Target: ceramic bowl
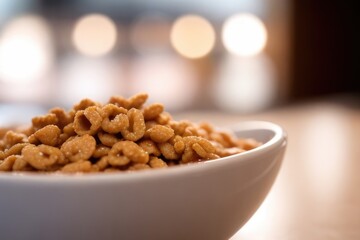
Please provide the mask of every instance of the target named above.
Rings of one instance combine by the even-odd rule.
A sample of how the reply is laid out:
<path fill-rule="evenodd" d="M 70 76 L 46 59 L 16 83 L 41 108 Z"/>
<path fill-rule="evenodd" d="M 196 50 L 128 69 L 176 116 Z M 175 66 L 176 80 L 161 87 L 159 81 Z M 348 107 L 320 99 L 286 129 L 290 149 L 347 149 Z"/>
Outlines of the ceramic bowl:
<path fill-rule="evenodd" d="M 282 128 L 275 124 L 267 122 L 244 122 L 234 128 L 235 134 L 240 137 L 250 137 L 265 143 L 258 148 L 239 154 L 211 161 L 131 173 L 88 174 L 71 176 L 67 175 L 50 175 L 31 173 L 22 174 L 16 173 L 0 173 L 0 239 L 22 239 L 98 239 L 204 239 L 211 240 L 228 239 L 246 223 L 263 201 L 270 189 L 278 173 L 287 143 L 286 135 Z"/>

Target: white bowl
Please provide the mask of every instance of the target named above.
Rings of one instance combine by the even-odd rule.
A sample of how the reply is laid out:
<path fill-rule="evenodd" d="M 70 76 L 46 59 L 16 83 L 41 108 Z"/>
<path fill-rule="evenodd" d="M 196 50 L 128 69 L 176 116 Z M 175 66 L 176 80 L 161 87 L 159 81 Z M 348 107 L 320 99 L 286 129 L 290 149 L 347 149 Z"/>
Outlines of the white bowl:
<path fill-rule="evenodd" d="M 263 201 L 271 187 L 280 167 L 286 146 L 286 135 L 282 128 L 272 123 L 264 122 L 245 122 L 234 128 L 236 134 L 241 137 L 251 137 L 264 143 L 261 147 L 246 152 L 217 160 L 162 169 L 120 174 L 94 174 L 70 176 L 59 175 L 0 173 L 0 239 L 80 239 L 205 239 L 209 240 L 229 239 L 250 218 Z"/>

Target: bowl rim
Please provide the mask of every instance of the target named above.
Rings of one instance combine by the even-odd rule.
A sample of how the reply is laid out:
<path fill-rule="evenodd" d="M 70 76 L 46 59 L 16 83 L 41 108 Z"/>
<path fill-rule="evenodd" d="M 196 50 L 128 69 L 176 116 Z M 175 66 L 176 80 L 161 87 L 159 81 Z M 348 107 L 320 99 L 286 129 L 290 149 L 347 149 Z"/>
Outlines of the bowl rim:
<path fill-rule="evenodd" d="M 72 184 L 77 183 L 94 183 L 120 181 L 123 182 L 143 180 L 143 179 L 160 178 L 192 173 L 194 174 L 216 168 L 220 165 L 229 164 L 236 161 L 245 162 L 271 151 L 287 145 L 287 135 L 284 129 L 278 125 L 274 123 L 266 121 L 244 121 L 234 125 L 230 128 L 235 134 L 242 131 L 260 130 L 271 131 L 274 133 L 273 137 L 263 144 L 251 150 L 225 157 L 217 159 L 195 163 L 174 166 L 164 169 L 155 169 L 131 172 L 117 173 L 78 173 L 74 174 L 54 173 L 19 172 L 0 172 L 0 183 L 5 182 L 40 183 L 51 183 L 55 184 L 60 183 L 68 183 Z"/>

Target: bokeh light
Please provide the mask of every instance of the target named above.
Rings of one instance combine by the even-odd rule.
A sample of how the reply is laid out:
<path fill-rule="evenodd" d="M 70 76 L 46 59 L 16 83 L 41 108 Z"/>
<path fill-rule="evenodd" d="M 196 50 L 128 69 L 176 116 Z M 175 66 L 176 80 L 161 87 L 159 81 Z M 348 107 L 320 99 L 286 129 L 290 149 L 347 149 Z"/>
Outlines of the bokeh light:
<path fill-rule="evenodd" d="M 23 15 L 14 19 L 6 25 L 4 27 L 0 40 L 0 81 L 15 85 L 30 83 L 37 80 L 43 76 L 49 68 L 52 63 L 53 57 L 52 39 L 50 29 L 46 22 L 42 17 L 34 15 Z"/>
<path fill-rule="evenodd" d="M 204 18 L 200 16 L 194 15 L 186 15 L 177 19 L 174 23 L 171 32 L 171 41 L 172 45 L 178 53 L 188 58 L 200 58 L 210 53 L 214 46 L 215 42 L 215 33 L 213 28 L 209 21 Z"/>
<path fill-rule="evenodd" d="M 167 54 L 154 54 L 152 55 L 145 55 L 134 59 L 134 63 L 131 69 L 130 93 L 133 94 L 140 92 L 147 92 L 150 97 L 150 102 L 155 102 L 166 103 L 166 110 L 180 110 L 192 105 L 199 89 L 198 79 L 196 73 L 189 62 L 179 57 L 175 57 Z"/>
<path fill-rule="evenodd" d="M 122 72 L 122 65 L 110 58 L 88 58 L 84 56 L 74 55 L 70 55 L 61 62 L 57 92 L 58 96 L 57 97 L 61 100 L 64 105 L 71 105 L 74 103 L 79 101 L 84 98 L 88 98 L 103 102 L 105 102 L 112 94 L 124 94 L 124 87 L 120 85 L 124 82 L 121 80 Z"/>
<path fill-rule="evenodd" d="M 267 32 L 264 24 L 259 18 L 254 15 L 247 13 L 242 13 L 233 16 L 226 20 L 223 26 L 222 33 L 222 40 L 225 47 L 228 51 L 234 54 L 242 56 L 249 56 L 254 55 L 262 51 L 265 46 L 267 39 Z"/>
<path fill-rule="evenodd" d="M 104 15 L 100 14 L 90 14 L 82 17 L 77 21 L 73 30 L 72 40 L 77 50 L 83 54 L 89 56 L 101 56 L 106 54 L 111 51 L 114 47 L 117 39 L 117 31 L 115 23 L 108 17 Z"/>
<path fill-rule="evenodd" d="M 147 14 L 140 17 L 132 24 L 130 30 L 129 34 L 130 42 L 133 48 L 139 53 L 143 53 L 156 52 L 164 50 L 169 49 L 170 45 L 170 33 L 171 25 L 169 20 L 165 16 L 158 14 Z"/>
<path fill-rule="evenodd" d="M 276 91 L 276 87 L 274 67 L 270 59 L 263 54 L 251 57 L 241 57 L 234 55 L 227 56 L 221 65 L 217 78 L 218 78 L 213 87 L 213 94 L 216 104 L 222 109 L 233 112 L 239 112 L 246 113 L 259 111 L 272 104 L 275 98 Z"/>

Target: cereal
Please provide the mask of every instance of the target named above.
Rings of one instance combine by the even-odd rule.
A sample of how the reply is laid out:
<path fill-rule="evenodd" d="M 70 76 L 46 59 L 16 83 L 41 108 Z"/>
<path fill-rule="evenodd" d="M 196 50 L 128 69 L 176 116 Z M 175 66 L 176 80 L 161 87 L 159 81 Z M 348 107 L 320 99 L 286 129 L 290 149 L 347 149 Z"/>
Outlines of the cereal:
<path fill-rule="evenodd" d="M 78 111 L 75 116 L 74 123 L 73 127 L 75 132 L 79 135 L 83 135 L 87 134 L 92 135 L 96 134 L 100 128 L 101 127 L 103 118 L 102 117 L 102 111 L 99 107 L 95 106 L 91 106 L 83 110 Z"/>
<path fill-rule="evenodd" d="M 37 146 L 33 145 L 30 144 L 23 148 L 22 153 L 23 159 L 33 167 L 38 170 L 45 170 L 57 163 L 61 164 L 65 163 L 65 159 L 63 153 L 57 148 L 45 145 L 41 145 Z"/>
<path fill-rule="evenodd" d="M 86 160 L 90 158 L 94 152 L 96 147 L 96 141 L 92 136 L 88 135 L 84 135 L 82 136 L 77 136 L 67 141 L 61 146 L 61 150 L 65 157 L 71 161 L 72 162 L 80 161 L 82 160 Z"/>
<path fill-rule="evenodd" d="M 164 106 L 162 104 L 156 103 L 144 108 L 143 112 L 144 118 L 146 121 L 155 119 L 156 118 L 164 111 Z"/>
<path fill-rule="evenodd" d="M 6 129 L 0 127 L 0 171 L 26 171 L 71 173 L 120 172 L 154 169 L 215 159 L 243 152 L 258 147 L 260 143 L 252 139 L 237 139 L 229 133 L 216 130 L 213 126 L 207 123 L 196 124 L 188 121 L 174 121 L 170 114 L 164 111 L 164 106 L 158 102 L 144 107 L 148 96 L 145 92 L 128 98 L 117 96 L 111 97 L 108 102 L 103 105 L 89 99 L 85 99 L 76 104 L 68 112 L 60 108 L 52 108 L 49 113 L 32 119 L 32 125 L 26 128 Z"/>
<path fill-rule="evenodd" d="M 136 141 L 143 137 L 146 128 L 144 118 L 142 113 L 139 109 L 132 108 L 128 111 L 127 115 L 129 120 L 129 127 L 121 131 L 121 133 L 126 140 L 132 141 Z"/>
<path fill-rule="evenodd" d="M 104 117 L 101 126 L 104 131 L 113 134 L 123 131 L 129 127 L 129 120 L 126 114 L 127 114 L 127 110 L 125 108 L 119 107 L 113 104 L 108 104 L 103 107 Z"/>
<path fill-rule="evenodd" d="M 34 133 L 34 137 L 40 142 L 43 144 L 45 144 L 51 146 L 55 146 L 57 143 L 61 133 L 61 130 L 55 125 L 48 125 L 40 129 Z"/>
<path fill-rule="evenodd" d="M 174 136 L 174 130 L 169 127 L 161 125 L 155 125 L 148 130 L 150 138 L 155 142 L 160 143 L 167 142 L 170 138 Z"/>

